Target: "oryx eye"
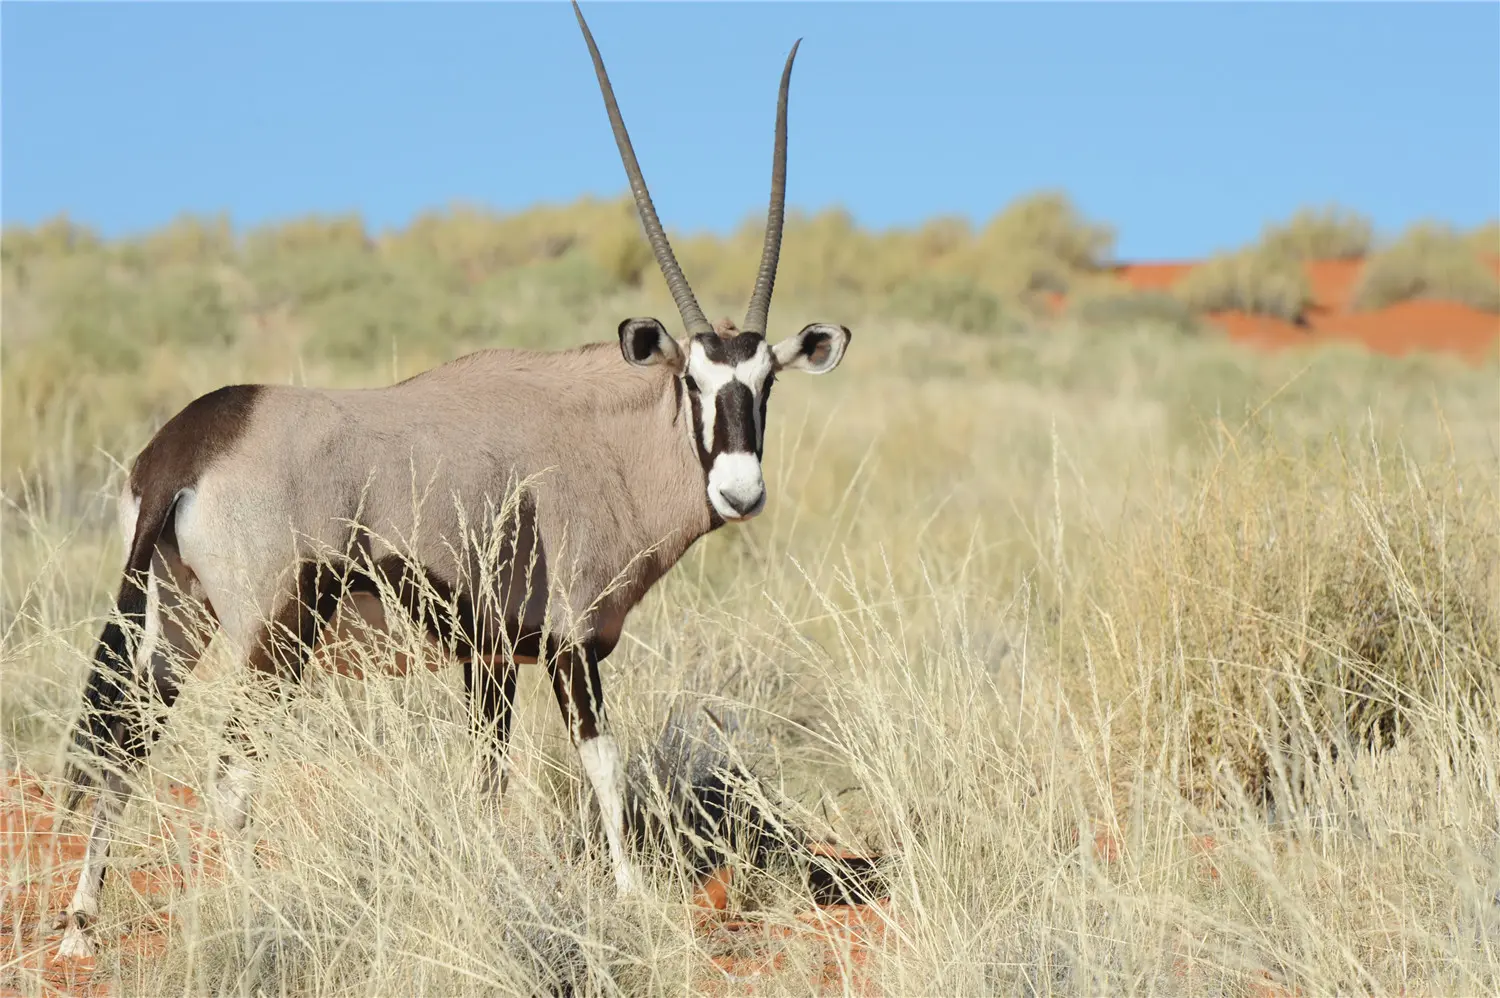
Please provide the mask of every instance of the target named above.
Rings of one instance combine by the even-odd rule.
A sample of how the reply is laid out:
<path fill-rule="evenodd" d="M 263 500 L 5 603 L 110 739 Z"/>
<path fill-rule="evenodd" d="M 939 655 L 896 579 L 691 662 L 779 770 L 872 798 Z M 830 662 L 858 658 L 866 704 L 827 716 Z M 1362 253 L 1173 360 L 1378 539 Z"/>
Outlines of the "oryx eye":
<path fill-rule="evenodd" d="M 689 391 L 694 394 L 699 394 L 699 387 L 694 378 L 690 375 L 684 375 L 683 379 L 686 386 Z"/>

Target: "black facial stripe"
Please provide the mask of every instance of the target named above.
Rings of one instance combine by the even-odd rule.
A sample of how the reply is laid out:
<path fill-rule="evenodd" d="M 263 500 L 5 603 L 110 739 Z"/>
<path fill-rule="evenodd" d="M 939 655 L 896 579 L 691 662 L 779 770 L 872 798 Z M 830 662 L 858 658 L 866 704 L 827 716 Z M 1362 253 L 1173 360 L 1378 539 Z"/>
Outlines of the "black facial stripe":
<path fill-rule="evenodd" d="M 764 439 L 768 401 L 775 378 L 774 373 L 766 377 L 759 399 L 760 436 L 757 442 L 756 453 L 758 458 L 763 456 Z"/>
<path fill-rule="evenodd" d="M 750 360 L 756 355 L 765 338 L 757 333 L 741 333 L 733 337 L 726 339 L 714 334 L 705 333 L 696 335 L 695 339 L 701 346 L 707 359 L 715 363 L 734 365 Z"/>
<path fill-rule="evenodd" d="M 687 396 L 690 404 L 692 437 L 705 474 L 711 465 L 712 455 L 703 445 L 703 423 L 702 396 L 696 393 L 689 392 Z"/>
<path fill-rule="evenodd" d="M 712 454 L 717 455 L 723 453 L 750 452 L 758 452 L 754 420 L 755 398 L 749 387 L 737 381 L 729 383 L 719 390 L 715 399 L 716 413 Z"/>

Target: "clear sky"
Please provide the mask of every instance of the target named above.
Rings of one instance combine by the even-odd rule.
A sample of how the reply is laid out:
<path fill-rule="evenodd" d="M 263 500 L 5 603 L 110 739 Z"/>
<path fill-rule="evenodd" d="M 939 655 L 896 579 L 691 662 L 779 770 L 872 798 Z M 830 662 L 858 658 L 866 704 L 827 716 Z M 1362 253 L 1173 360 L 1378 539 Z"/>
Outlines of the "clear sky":
<path fill-rule="evenodd" d="M 1116 226 L 1122 259 L 1190 257 L 1252 239 L 1264 223 L 1306 204 L 1336 201 L 1371 215 L 1383 232 L 1425 216 L 1470 226 L 1500 213 L 1500 3 L 1402 3 L 619 3 L 585 4 L 662 218 L 676 229 L 724 231 L 765 208 L 778 73 L 791 42 L 805 38 L 793 78 L 789 201 L 807 210 L 842 204 L 863 224 L 886 227 L 951 212 L 982 221 L 1018 194 L 1062 187 L 1087 214 Z M 241 227 L 309 212 L 360 211 L 375 229 L 403 224 L 419 211 L 462 200 L 506 209 L 626 190 L 583 42 L 566 3 L 11 3 L 1 7 L 0 211 L 6 223 L 32 223 L 62 211 L 113 236 L 156 226 L 183 212 L 227 212 Z"/>

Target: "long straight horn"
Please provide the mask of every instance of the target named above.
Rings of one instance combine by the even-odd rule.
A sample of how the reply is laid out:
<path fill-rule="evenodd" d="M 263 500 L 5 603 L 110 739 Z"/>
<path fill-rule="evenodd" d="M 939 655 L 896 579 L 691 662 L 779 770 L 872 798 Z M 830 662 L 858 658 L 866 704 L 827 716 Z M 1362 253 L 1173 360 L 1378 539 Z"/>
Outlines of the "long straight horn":
<path fill-rule="evenodd" d="M 655 256 L 689 334 L 712 332 L 713 328 L 700 308 L 673 252 L 655 210 L 620 112 L 601 56 L 576 0 L 573 0 L 573 8 L 589 49 L 615 137 L 642 223 Z"/>
<path fill-rule="evenodd" d="M 790 51 L 781 80 L 778 102 L 773 163 L 772 187 L 763 250 L 755 287 L 747 311 L 743 331 L 765 334 L 769 310 L 779 259 L 783 228 L 785 201 L 787 142 L 787 119 L 789 84 L 794 61 L 801 39 L 797 40 Z"/>

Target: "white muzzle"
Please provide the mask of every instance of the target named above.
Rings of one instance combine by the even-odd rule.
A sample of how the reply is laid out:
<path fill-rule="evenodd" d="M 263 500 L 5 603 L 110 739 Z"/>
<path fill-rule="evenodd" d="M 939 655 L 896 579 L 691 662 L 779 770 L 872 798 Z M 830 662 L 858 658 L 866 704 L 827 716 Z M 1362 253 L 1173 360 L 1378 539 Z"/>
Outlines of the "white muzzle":
<path fill-rule="evenodd" d="M 707 490 L 710 501 L 716 511 L 726 520 L 744 520 L 755 516 L 764 508 L 766 495 L 760 462 L 752 452 L 722 453 L 715 458 L 708 475 Z"/>

